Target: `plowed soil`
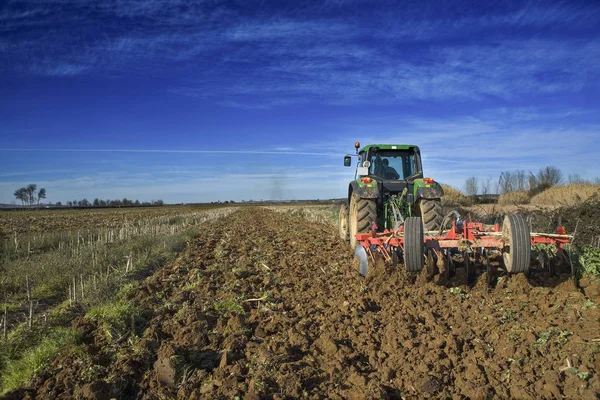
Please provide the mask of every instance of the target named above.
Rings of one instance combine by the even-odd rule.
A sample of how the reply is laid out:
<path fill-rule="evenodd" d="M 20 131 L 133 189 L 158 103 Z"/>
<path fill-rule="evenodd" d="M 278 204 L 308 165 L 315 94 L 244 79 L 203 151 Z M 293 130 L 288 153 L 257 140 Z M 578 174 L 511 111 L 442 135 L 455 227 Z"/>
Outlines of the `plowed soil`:
<path fill-rule="evenodd" d="M 258 208 L 248 208 L 206 225 L 206 230 L 189 244 L 177 261 L 141 282 L 129 299 L 144 312 L 133 328 L 138 333 L 122 340 L 109 342 L 95 321 L 80 319 L 75 324 L 84 337 L 83 350 L 65 352 L 26 390 L 12 394 L 17 397 L 58 398 L 205 398 L 242 399 L 307 397 L 312 398 L 562 398 L 595 399 L 600 395 L 600 311 L 597 284 L 578 289 L 566 274 L 554 278 L 519 275 L 501 278 L 493 288 L 489 288 L 483 275 L 470 287 L 462 285 L 460 269 L 456 280 L 447 284 L 427 280 L 424 274 L 416 276 L 378 264 L 364 280 L 353 268 L 353 258 L 347 245 L 338 240 L 335 228 Z"/>

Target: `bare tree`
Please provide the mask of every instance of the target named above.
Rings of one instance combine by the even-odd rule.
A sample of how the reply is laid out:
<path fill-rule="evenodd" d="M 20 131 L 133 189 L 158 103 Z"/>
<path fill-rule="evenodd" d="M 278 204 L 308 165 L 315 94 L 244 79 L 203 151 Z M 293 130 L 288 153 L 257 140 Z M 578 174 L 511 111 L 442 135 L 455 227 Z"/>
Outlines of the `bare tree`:
<path fill-rule="evenodd" d="M 27 189 L 25 188 L 20 188 L 14 192 L 14 195 L 16 199 L 21 201 L 23 207 L 25 204 L 25 203 L 28 199 Z"/>
<path fill-rule="evenodd" d="M 518 170 L 513 173 L 515 190 L 518 191 L 524 191 L 528 190 L 528 186 L 527 175 L 525 171 L 523 170 Z"/>
<path fill-rule="evenodd" d="M 478 181 L 476 177 L 470 177 L 466 180 L 465 185 L 465 194 L 468 196 L 476 196 L 478 192 Z"/>
<path fill-rule="evenodd" d="M 36 192 L 37 186 L 36 184 L 29 184 L 28 186 L 27 184 L 26 190 L 27 192 L 29 205 L 32 206 L 34 203 L 35 196 Z"/>
<path fill-rule="evenodd" d="M 582 178 L 580 174 L 569 174 L 567 181 L 567 182 L 569 185 L 574 184 L 591 184 L 592 182 L 583 178 Z"/>
<path fill-rule="evenodd" d="M 551 187 L 559 185 L 562 183 L 562 172 L 557 168 L 553 166 L 546 166 L 548 167 L 541 168 L 536 175 L 530 173 L 529 181 L 531 186 L 529 187 L 531 194 L 536 194 L 541 192 Z"/>
<path fill-rule="evenodd" d="M 490 193 L 491 187 L 491 178 L 487 178 L 486 180 L 481 182 L 480 186 L 481 194 L 485 196 Z"/>
<path fill-rule="evenodd" d="M 498 183 L 498 192 L 502 194 L 517 191 L 526 191 L 529 189 L 530 185 L 528 181 L 526 172 L 523 170 L 517 170 L 515 171 L 506 171 L 501 173 Z"/>
<path fill-rule="evenodd" d="M 515 190 L 515 180 L 512 172 L 510 171 L 506 171 L 501 173 L 499 178 L 498 185 L 498 192 L 502 194 L 511 192 Z"/>
<path fill-rule="evenodd" d="M 37 199 L 37 203 L 39 207 L 40 201 L 41 199 L 45 199 L 46 197 L 46 190 L 45 188 L 41 188 L 38 192 Z"/>

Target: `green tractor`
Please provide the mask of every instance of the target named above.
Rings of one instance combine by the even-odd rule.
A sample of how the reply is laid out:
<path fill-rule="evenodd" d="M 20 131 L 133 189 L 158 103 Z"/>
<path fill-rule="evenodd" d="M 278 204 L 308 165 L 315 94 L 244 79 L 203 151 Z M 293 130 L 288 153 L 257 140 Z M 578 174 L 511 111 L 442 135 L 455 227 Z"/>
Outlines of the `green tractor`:
<path fill-rule="evenodd" d="M 348 167 L 352 166 L 352 157 L 358 157 L 355 179 L 349 183 L 347 200 L 340 209 L 339 226 L 340 236 L 345 242 L 349 240 L 353 249 L 356 245 L 356 234 L 371 232 L 375 225 L 375 230 L 396 229 L 403 224 L 405 219 L 414 216 L 421 217 L 424 232 L 440 230 L 443 218 L 441 202 L 444 193 L 441 185 L 430 178 L 424 178 L 423 174 L 420 151 L 416 145 L 372 144 L 360 148 L 360 142 L 355 142 L 356 154 L 344 156 L 344 165 Z"/>

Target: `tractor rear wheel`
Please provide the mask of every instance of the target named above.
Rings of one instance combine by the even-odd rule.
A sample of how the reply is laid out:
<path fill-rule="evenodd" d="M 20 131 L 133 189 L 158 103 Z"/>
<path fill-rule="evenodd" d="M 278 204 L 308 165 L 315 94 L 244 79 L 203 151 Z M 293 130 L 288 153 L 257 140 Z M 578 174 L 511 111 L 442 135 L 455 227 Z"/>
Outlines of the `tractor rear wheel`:
<path fill-rule="evenodd" d="M 357 195 L 353 193 L 350 200 L 349 221 L 349 226 L 350 244 L 353 249 L 357 246 L 356 234 L 363 233 L 369 233 L 373 224 L 376 220 L 377 214 L 375 201 L 372 199 L 366 199 L 358 197 Z"/>
<path fill-rule="evenodd" d="M 502 231 L 502 235 L 506 243 L 503 253 L 503 259 L 506 270 L 510 273 L 526 273 L 529 271 L 531 250 L 531 243 L 529 227 L 522 215 L 513 214 L 505 216 Z"/>
<path fill-rule="evenodd" d="M 441 200 L 439 199 L 423 199 L 423 198 L 419 200 L 419 209 L 420 215 L 422 219 L 423 227 L 425 231 L 434 231 L 440 229 L 443 218 Z"/>
<path fill-rule="evenodd" d="M 344 202 L 340 207 L 338 223 L 339 223 L 339 233 L 340 237 L 344 242 L 348 242 L 349 238 L 348 215 L 348 205 Z"/>
<path fill-rule="evenodd" d="M 423 225 L 420 217 L 408 217 L 404 223 L 404 259 L 407 272 L 419 272 L 423 269 L 424 263 L 424 244 Z"/>

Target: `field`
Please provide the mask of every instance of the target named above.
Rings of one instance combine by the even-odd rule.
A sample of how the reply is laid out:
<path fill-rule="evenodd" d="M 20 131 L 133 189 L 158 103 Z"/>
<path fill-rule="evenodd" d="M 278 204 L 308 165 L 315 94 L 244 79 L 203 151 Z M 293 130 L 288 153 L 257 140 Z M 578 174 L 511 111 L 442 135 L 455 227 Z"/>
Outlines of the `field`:
<path fill-rule="evenodd" d="M 102 218 L 88 226 L 85 214 L 68 214 L 68 224 L 55 215 L 42 228 L 15 229 L 16 220 L 0 220 L 6 236 L 3 261 L 7 278 L 2 287 L 14 304 L 29 304 L 23 290 L 24 275 L 31 274 L 38 288 L 47 272 L 26 263 L 33 258 L 77 260 L 56 284 L 34 293 L 31 297 L 52 299 L 45 315 L 38 314 L 29 329 L 25 318 L 11 329 L 1 349 L 2 377 L 0 391 L 8 398 L 247 398 L 497 398 L 599 398 L 600 389 L 600 288 L 597 277 L 586 269 L 575 283 L 567 273 L 552 278 L 540 275 L 500 277 L 491 288 L 482 274 L 470 288 L 461 272 L 450 282 L 428 281 L 424 273 L 416 276 L 379 264 L 365 280 L 355 272 L 351 250 L 337 237 L 335 206 L 296 207 L 248 207 L 201 210 L 180 209 L 168 215 L 131 217 L 126 213 Z M 67 290 L 83 265 L 85 285 L 84 298 L 69 299 Z M 539 225 L 553 225 L 558 217 L 572 229 L 569 214 L 531 215 Z M 108 277 L 91 262 L 100 253 L 114 264 Z M 578 224 L 584 240 L 595 240 L 597 232 Z M 73 241 L 73 231 L 87 226 L 90 231 Z M 48 233 L 52 226 L 68 226 L 70 230 Z M 36 236 L 34 253 L 23 244 Z M 104 219 L 120 221 L 127 217 L 127 229 L 117 222 L 103 223 Z M 129 266 L 123 255 L 141 260 Z M 19 247 L 13 251 L 15 230 Z"/>

